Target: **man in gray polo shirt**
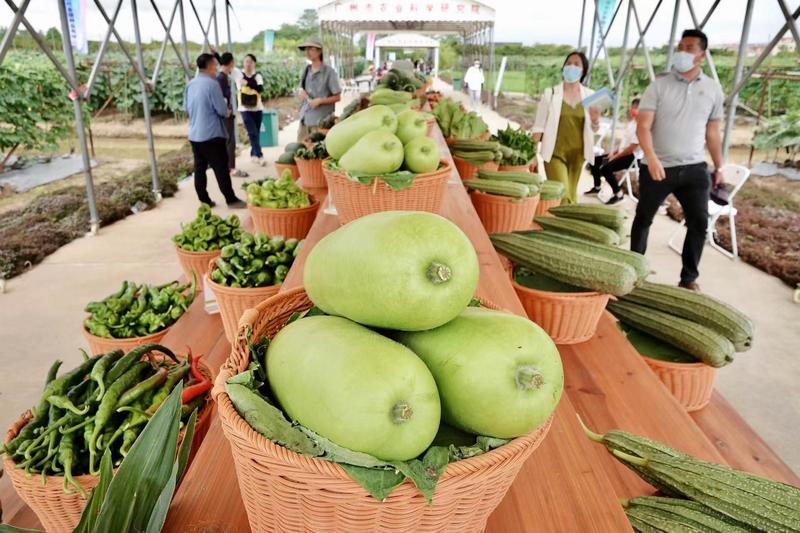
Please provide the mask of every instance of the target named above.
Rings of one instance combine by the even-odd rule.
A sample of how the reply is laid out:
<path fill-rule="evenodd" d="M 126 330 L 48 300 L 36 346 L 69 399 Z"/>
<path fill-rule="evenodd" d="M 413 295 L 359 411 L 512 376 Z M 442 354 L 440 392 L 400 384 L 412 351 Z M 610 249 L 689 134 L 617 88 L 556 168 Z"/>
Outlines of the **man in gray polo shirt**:
<path fill-rule="evenodd" d="M 698 30 L 685 30 L 673 59 L 673 71 L 659 78 L 647 88 L 639 107 L 637 134 L 644 154 L 644 161 L 640 168 L 639 188 L 640 194 L 631 233 L 631 250 L 644 254 L 647 246 L 649 228 L 659 207 L 669 194 L 674 194 L 682 206 L 686 222 L 687 232 L 682 253 L 682 267 L 679 286 L 697 291 L 698 267 L 706 237 L 710 185 L 723 183 L 721 139 L 719 123 L 722 117 L 723 95 L 718 83 L 701 72 L 701 65 L 705 58 L 708 41 L 706 35 Z M 715 168 L 711 174 L 705 161 L 705 145 L 707 145 Z"/>
<path fill-rule="evenodd" d="M 298 142 L 302 142 L 311 133 L 316 130 L 321 119 L 334 112 L 335 105 L 341 98 L 341 89 L 338 75 L 335 70 L 324 62 L 322 42 L 316 38 L 310 38 L 299 47 L 305 54 L 310 63 L 304 70 L 301 79 L 298 94 L 303 101 L 300 111 L 300 124 L 297 137 Z"/>

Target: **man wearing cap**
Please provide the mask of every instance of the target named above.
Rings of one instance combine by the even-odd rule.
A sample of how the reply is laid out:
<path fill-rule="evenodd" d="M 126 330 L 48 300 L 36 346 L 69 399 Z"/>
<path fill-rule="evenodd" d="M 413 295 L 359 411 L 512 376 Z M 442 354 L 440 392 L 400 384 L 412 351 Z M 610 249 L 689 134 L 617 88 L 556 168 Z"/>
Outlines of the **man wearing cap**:
<path fill-rule="evenodd" d="M 316 38 L 309 38 L 298 48 L 304 52 L 309 63 L 304 70 L 300 82 L 299 96 L 303 101 L 300 111 L 300 124 L 297 138 L 300 143 L 317 129 L 320 120 L 334 112 L 335 103 L 341 100 L 341 89 L 338 75 L 332 67 L 324 63 L 322 42 Z"/>

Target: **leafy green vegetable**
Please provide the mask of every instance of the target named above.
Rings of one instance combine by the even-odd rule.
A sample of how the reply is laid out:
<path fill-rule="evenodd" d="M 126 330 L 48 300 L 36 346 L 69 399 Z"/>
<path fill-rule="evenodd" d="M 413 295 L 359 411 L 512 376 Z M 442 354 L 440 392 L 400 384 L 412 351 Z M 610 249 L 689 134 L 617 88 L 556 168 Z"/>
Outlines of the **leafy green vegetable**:
<path fill-rule="evenodd" d="M 238 240 L 242 232 L 240 219 L 235 214 L 225 218 L 213 214 L 209 205 L 202 203 L 197 212 L 197 217 L 187 224 L 182 224 L 182 231 L 171 238 L 178 247 L 188 251 L 208 251 L 220 249 L 224 246 Z"/>
<path fill-rule="evenodd" d="M 488 131 L 488 126 L 475 111 L 466 112 L 459 103 L 450 98 L 442 98 L 433 111 L 442 132 L 445 137 L 465 139 L 469 139 L 478 137 Z"/>
<path fill-rule="evenodd" d="M 500 165 L 524 165 L 530 163 L 536 154 L 536 144 L 532 137 L 524 128 L 512 129 L 509 124 L 504 130 L 500 130 L 492 137 L 502 144 L 501 150 L 503 155 Z"/>
<path fill-rule="evenodd" d="M 351 172 L 346 171 L 340 167 L 336 161 L 331 160 L 325 164 L 332 170 L 344 173 L 350 178 L 365 185 L 372 185 L 376 180 L 380 180 L 387 184 L 394 191 L 402 190 L 411 186 L 416 178 L 417 174 L 409 171 L 403 170 L 376 176 L 374 174 Z"/>
<path fill-rule="evenodd" d="M 324 141 L 317 141 L 312 144 L 310 148 L 304 146 L 295 151 L 295 157 L 299 159 L 309 160 L 322 159 L 329 157 L 329 155 L 326 149 Z"/>
<path fill-rule="evenodd" d="M 447 448 L 441 447 L 431 447 L 424 454 L 422 460 L 418 459 L 402 462 L 392 463 L 396 468 L 413 482 L 423 495 L 429 505 L 432 504 L 433 497 L 437 482 L 444 472 L 449 461 L 449 452 Z"/>
<path fill-rule="evenodd" d="M 220 256 L 215 259 L 215 267 L 209 274 L 212 281 L 219 284 L 235 288 L 248 288 L 269 286 L 282 283 L 288 273 L 289 269 L 298 253 L 300 242 L 296 239 L 285 239 L 281 236 L 275 236 L 271 238 L 260 232 L 253 234 L 242 232 L 240 238 L 237 242 L 224 246 L 221 250 Z"/>
<path fill-rule="evenodd" d="M 341 466 L 349 476 L 366 490 L 371 495 L 380 501 L 384 501 L 391 493 L 394 489 L 405 481 L 406 476 L 394 467 L 386 468 L 367 468 L 345 464 L 341 464 Z"/>

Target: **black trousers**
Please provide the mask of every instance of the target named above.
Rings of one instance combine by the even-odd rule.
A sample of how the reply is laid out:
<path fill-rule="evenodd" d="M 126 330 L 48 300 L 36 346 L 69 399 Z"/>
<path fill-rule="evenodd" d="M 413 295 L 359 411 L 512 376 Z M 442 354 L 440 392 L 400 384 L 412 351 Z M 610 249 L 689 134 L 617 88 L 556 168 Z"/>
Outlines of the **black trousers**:
<path fill-rule="evenodd" d="M 609 162 L 607 154 L 595 156 L 594 164 L 590 165 L 590 170 L 593 177 L 595 189 L 601 187 L 601 178 L 605 178 L 616 195 L 619 192 L 621 187 L 613 173 L 626 169 L 634 162 L 634 157 L 632 154 L 621 157 Z"/>
<path fill-rule="evenodd" d="M 228 169 L 235 169 L 236 147 L 236 127 L 235 116 L 232 115 L 223 119 L 223 124 L 228 136 L 226 143 L 226 150 L 228 158 Z"/>
<path fill-rule="evenodd" d="M 207 168 L 212 168 L 215 174 L 218 185 L 227 203 L 236 202 L 238 198 L 232 189 L 225 138 L 215 138 L 202 142 L 191 142 L 194 159 L 194 185 L 199 200 L 208 204 L 211 200 L 207 191 Z"/>
<path fill-rule="evenodd" d="M 665 169 L 666 178 L 661 181 L 653 180 L 646 165 L 640 165 L 639 186 L 639 199 L 632 227 L 631 240 L 631 250 L 642 254 L 646 252 L 649 229 L 659 207 L 669 194 L 674 194 L 683 209 L 687 231 L 682 252 L 681 282 L 694 282 L 699 276 L 698 267 L 705 242 L 708 222 L 708 205 L 711 179 L 706 162 L 689 165 L 672 167 Z"/>

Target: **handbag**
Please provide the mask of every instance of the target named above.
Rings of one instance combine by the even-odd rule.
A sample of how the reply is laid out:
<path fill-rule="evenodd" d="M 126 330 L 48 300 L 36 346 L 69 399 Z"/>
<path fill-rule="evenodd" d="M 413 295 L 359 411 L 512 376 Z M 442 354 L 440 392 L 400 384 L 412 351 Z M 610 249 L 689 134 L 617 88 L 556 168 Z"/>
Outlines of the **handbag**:
<path fill-rule="evenodd" d="M 240 90 L 241 98 L 241 103 L 243 107 L 256 107 L 258 104 L 258 92 L 253 89 L 249 87 L 245 86 Z"/>

